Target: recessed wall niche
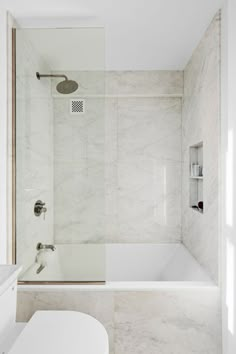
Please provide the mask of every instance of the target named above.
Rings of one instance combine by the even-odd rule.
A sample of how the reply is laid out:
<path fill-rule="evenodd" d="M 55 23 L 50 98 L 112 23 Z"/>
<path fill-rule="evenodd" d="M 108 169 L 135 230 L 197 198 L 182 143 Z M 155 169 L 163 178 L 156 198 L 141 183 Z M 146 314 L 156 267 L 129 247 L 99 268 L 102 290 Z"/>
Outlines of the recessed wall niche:
<path fill-rule="evenodd" d="M 197 212 L 203 213 L 204 209 L 203 190 L 204 169 L 203 168 L 203 142 L 200 142 L 191 146 L 190 145 L 189 154 L 189 159 L 190 163 L 189 170 L 190 202 L 190 207 L 194 210 L 199 211 Z"/>

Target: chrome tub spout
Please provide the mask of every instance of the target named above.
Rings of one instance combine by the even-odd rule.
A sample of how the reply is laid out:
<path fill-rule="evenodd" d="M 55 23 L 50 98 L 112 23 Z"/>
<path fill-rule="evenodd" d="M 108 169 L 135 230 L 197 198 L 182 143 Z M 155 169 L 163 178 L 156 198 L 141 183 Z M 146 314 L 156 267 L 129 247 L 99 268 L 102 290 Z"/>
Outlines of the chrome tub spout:
<path fill-rule="evenodd" d="M 51 249 L 53 251 L 57 250 L 56 249 L 56 247 L 55 246 L 50 244 L 46 244 L 38 243 L 36 247 L 36 248 L 38 251 L 47 249 Z"/>

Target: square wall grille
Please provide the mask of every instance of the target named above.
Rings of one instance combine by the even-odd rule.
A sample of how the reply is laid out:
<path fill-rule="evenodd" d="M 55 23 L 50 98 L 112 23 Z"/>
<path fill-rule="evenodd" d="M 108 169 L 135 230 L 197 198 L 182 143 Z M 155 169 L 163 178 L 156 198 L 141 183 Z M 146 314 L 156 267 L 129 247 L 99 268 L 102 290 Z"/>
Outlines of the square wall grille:
<path fill-rule="evenodd" d="M 77 115 L 86 113 L 85 112 L 85 100 L 83 99 L 71 99 L 70 102 L 70 114 Z"/>

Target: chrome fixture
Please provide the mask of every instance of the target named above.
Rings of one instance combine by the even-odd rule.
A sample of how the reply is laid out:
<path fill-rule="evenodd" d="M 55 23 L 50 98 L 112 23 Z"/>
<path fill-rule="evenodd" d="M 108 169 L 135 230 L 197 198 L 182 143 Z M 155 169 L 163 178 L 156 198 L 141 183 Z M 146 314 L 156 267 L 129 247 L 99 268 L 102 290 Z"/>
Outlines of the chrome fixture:
<path fill-rule="evenodd" d="M 73 80 L 69 80 L 67 76 L 66 75 L 50 74 L 41 74 L 38 72 L 36 72 L 36 76 L 39 81 L 42 78 L 64 78 L 64 80 L 58 83 L 56 87 L 57 91 L 62 94 L 69 94 L 74 92 L 78 89 L 78 85 L 79 86 L 77 82 Z"/>
<path fill-rule="evenodd" d="M 38 243 L 36 247 L 37 252 L 38 251 L 42 250 L 51 249 L 53 251 L 57 250 L 56 249 L 56 248 L 55 246 L 50 244 L 46 244 Z"/>
<path fill-rule="evenodd" d="M 45 217 L 45 214 L 47 210 L 46 206 L 45 208 L 45 202 L 44 204 L 41 200 L 37 200 L 34 206 L 34 212 L 35 216 L 40 216 L 43 212 Z"/>
<path fill-rule="evenodd" d="M 46 266 L 40 265 L 38 269 L 37 268 L 36 272 L 38 275 L 45 267 Z"/>

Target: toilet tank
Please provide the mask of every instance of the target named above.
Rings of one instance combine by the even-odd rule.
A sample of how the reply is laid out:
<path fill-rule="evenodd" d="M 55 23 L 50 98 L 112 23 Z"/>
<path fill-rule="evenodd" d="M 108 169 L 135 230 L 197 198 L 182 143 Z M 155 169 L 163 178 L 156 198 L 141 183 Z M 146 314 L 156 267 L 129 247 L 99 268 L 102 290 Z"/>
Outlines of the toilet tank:
<path fill-rule="evenodd" d="M 14 266 L 0 265 L 0 338 L 10 330 L 13 325 L 14 327 L 16 316 L 16 311 L 17 289 L 17 277 L 20 271 L 20 267 Z"/>

